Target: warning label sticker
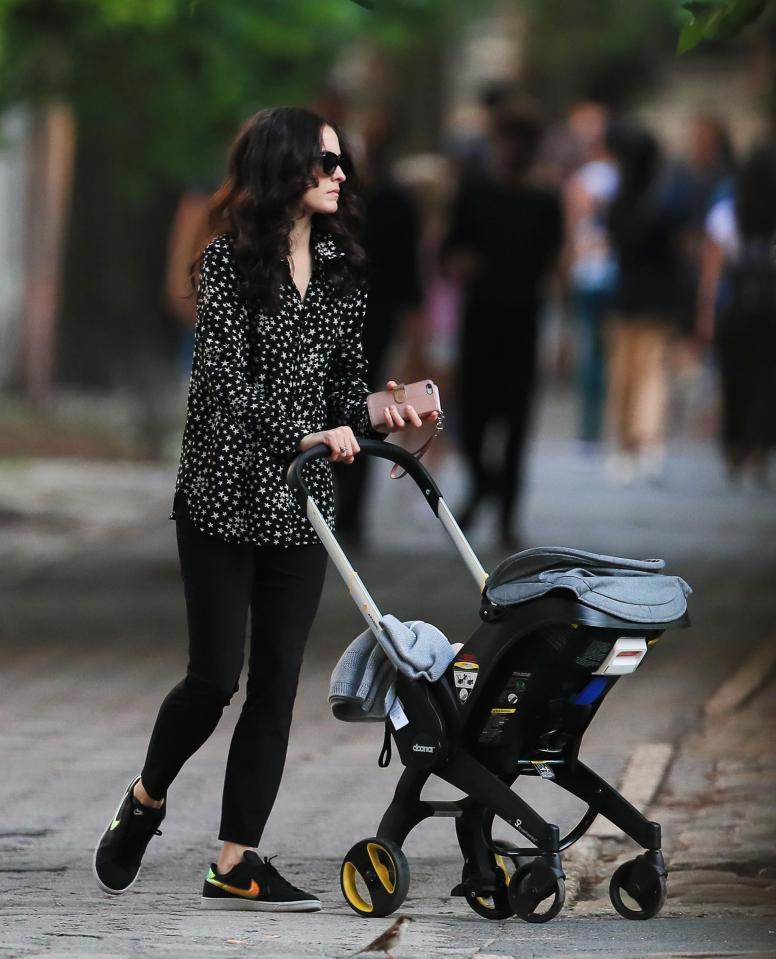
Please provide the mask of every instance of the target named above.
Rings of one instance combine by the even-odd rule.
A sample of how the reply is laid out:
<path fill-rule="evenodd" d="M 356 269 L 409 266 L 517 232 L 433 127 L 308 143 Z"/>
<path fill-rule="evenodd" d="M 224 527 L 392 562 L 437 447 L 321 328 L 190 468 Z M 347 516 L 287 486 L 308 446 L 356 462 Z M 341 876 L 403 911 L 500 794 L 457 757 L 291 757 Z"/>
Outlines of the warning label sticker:
<path fill-rule="evenodd" d="M 454 662 L 454 682 L 458 695 L 459 699 L 462 703 L 466 701 L 475 685 L 479 674 L 479 664 L 472 662 L 463 660 Z"/>
<path fill-rule="evenodd" d="M 479 743 L 487 743 L 494 742 L 499 739 L 507 723 L 517 711 L 518 706 L 530 683 L 531 674 L 526 672 L 513 671 L 500 691 L 479 737 Z"/>

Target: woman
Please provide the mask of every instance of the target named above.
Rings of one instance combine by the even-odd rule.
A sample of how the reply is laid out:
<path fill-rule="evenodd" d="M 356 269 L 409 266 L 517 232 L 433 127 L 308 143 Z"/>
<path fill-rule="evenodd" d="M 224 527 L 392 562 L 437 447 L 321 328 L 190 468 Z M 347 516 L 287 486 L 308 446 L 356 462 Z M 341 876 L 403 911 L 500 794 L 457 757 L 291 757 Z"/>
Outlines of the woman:
<path fill-rule="evenodd" d="M 303 911 L 320 909 L 318 898 L 291 885 L 257 849 L 280 784 L 303 649 L 319 603 L 326 563 L 326 551 L 284 482 L 288 466 L 297 453 L 323 442 L 332 452 L 305 469 L 312 496 L 333 530 L 334 515 L 330 461 L 352 464 L 359 449 L 356 434 L 377 438 L 407 425 L 394 406 L 385 409 L 382 433 L 369 426 L 361 332 L 366 296 L 362 282 L 366 258 L 355 239 L 359 209 L 351 163 L 338 129 L 307 109 L 279 108 L 259 112 L 244 126 L 232 147 L 228 178 L 211 203 L 211 237 L 199 263 L 195 348 L 182 450 L 173 507 L 189 627 L 188 674 L 162 702 L 141 774 L 132 780 L 95 851 L 94 870 L 99 886 L 109 894 L 122 894 L 135 882 L 145 849 L 165 816 L 167 790 L 184 763 L 209 737 L 239 684 L 248 609 L 251 613 L 251 641 L 246 700 L 233 734 L 227 763 L 219 838 L 224 843 L 204 882 L 202 907 Z M 422 419 L 409 409 L 407 421 L 418 428 Z"/>
<path fill-rule="evenodd" d="M 608 134 L 608 145 L 618 164 L 620 176 L 618 191 L 611 204 L 608 221 L 610 239 L 617 258 L 618 269 L 609 334 L 608 379 L 607 399 L 609 417 L 615 433 L 615 452 L 607 464 L 612 481 L 627 484 L 638 477 L 659 482 L 663 475 L 668 387 L 667 360 L 672 338 L 685 306 L 682 281 L 688 267 L 682 252 L 682 238 L 688 222 L 687 201 L 675 192 L 666 173 L 657 139 L 647 130 L 626 120 L 612 126 Z"/>

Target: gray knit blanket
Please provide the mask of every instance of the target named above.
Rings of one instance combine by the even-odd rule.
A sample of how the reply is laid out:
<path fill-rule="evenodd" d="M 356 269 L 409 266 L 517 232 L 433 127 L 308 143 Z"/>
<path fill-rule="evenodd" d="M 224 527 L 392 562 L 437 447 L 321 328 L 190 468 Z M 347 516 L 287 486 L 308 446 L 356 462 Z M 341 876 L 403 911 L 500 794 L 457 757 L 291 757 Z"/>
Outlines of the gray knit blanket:
<path fill-rule="evenodd" d="M 400 621 L 389 613 L 382 618 L 380 635 L 376 638 L 369 628 L 354 639 L 346 649 L 332 672 L 329 695 L 329 703 L 336 718 L 350 722 L 371 722 L 384 721 L 396 701 L 395 683 L 397 670 L 412 679 L 424 678 L 432 683 L 441 677 L 454 657 L 454 650 L 445 635 L 433 625 L 422 621 Z"/>

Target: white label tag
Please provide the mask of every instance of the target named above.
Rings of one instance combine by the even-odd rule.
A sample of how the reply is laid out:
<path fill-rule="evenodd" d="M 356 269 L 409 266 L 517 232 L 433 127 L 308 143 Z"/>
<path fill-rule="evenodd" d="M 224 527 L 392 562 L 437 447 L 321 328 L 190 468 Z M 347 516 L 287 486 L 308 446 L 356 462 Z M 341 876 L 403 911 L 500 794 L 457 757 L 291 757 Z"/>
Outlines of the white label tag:
<path fill-rule="evenodd" d="M 555 777 L 552 768 L 546 763 L 539 761 L 531 761 L 531 763 L 538 774 L 541 778 L 553 780 Z"/>
<path fill-rule="evenodd" d="M 403 709 L 401 702 L 398 697 L 397 697 L 389 713 L 389 717 L 394 728 L 397 731 L 407 725 L 408 725 L 409 721 Z"/>

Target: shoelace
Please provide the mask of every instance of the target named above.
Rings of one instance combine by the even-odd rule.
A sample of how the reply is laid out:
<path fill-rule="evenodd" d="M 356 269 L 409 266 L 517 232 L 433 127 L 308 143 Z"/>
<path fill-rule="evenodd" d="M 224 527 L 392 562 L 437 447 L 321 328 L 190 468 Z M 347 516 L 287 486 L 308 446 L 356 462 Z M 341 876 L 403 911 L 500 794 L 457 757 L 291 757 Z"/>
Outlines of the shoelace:
<path fill-rule="evenodd" d="M 151 835 L 161 836 L 164 833 L 157 827 L 151 826 L 150 830 L 148 824 L 138 821 L 139 817 L 137 819 L 133 819 L 132 821 L 138 832 L 150 832 Z"/>
<path fill-rule="evenodd" d="M 134 817 L 130 820 L 131 827 L 124 840 L 125 848 L 133 854 L 139 853 L 142 855 L 148 843 L 153 836 L 162 836 L 162 831 L 158 828 L 142 822 L 142 817 Z"/>
<path fill-rule="evenodd" d="M 271 878 L 278 881 L 282 886 L 295 892 L 304 895 L 304 891 L 295 886 L 286 880 L 272 864 L 272 860 L 278 857 L 276 856 L 268 857 L 264 856 L 263 861 L 264 865 Z"/>
<path fill-rule="evenodd" d="M 132 827 L 132 831 L 141 834 L 162 835 L 162 832 L 153 822 L 149 823 L 144 816 L 133 816 L 130 821 Z"/>

